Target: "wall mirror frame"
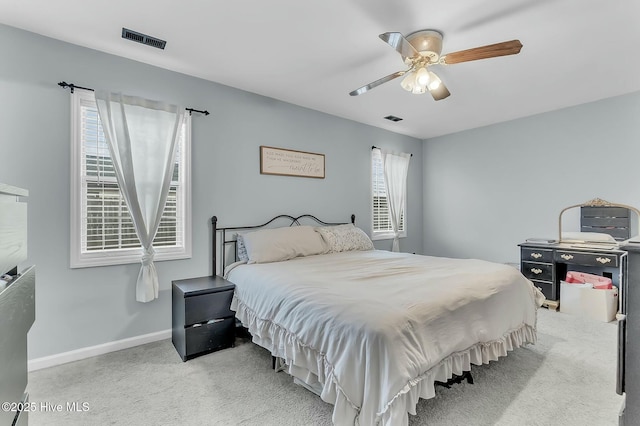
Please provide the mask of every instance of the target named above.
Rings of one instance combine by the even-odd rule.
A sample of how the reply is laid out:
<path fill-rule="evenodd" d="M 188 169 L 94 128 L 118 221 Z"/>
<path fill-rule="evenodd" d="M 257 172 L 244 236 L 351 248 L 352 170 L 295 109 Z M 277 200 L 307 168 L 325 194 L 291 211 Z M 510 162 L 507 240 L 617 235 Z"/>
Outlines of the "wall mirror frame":
<path fill-rule="evenodd" d="M 567 242 L 577 243 L 577 239 L 563 237 L 562 222 L 562 215 L 570 209 L 586 207 L 606 207 L 604 208 L 615 207 L 629 210 L 629 236 L 626 238 L 620 238 L 615 241 L 586 241 L 580 240 L 580 242 L 586 242 L 609 245 L 616 245 L 625 240 L 631 239 L 637 236 L 640 229 L 640 210 L 630 205 L 609 202 L 599 198 L 595 198 L 584 203 L 568 206 L 561 210 L 558 219 L 558 240 L 560 243 Z M 601 218 L 603 223 L 615 223 L 615 218 Z M 600 233 L 608 233 L 605 231 L 600 231 Z"/>

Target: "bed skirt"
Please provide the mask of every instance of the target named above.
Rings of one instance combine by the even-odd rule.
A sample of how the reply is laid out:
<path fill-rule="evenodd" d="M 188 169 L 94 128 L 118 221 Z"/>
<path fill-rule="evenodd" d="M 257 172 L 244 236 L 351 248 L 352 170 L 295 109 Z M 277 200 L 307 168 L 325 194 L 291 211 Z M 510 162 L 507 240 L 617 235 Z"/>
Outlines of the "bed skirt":
<path fill-rule="evenodd" d="M 253 311 L 234 295 L 231 307 L 236 312 L 236 316 L 251 333 L 253 342 L 270 351 L 272 355 L 285 359 L 287 373 L 308 385 L 304 387 L 313 391 L 323 389 L 319 394 L 322 400 L 334 406 L 332 418 L 334 425 L 363 426 L 359 421 L 361 407 L 345 394 L 334 374 L 334 368 L 321 351 L 301 341 L 295 334 L 275 323 L 258 317 Z M 505 333 L 502 338 L 489 342 L 478 343 L 464 350 L 451 354 L 434 366 L 420 375 L 409 380 L 401 390 L 375 413 L 375 424 L 385 426 L 408 426 L 408 413 L 415 415 L 419 398 L 427 399 L 435 397 L 435 381 L 445 382 L 454 375 L 459 375 L 471 369 L 471 365 L 482 365 L 506 356 L 508 352 L 527 344 L 535 344 L 537 339 L 536 329 L 530 325 L 524 324 L 518 328 Z"/>

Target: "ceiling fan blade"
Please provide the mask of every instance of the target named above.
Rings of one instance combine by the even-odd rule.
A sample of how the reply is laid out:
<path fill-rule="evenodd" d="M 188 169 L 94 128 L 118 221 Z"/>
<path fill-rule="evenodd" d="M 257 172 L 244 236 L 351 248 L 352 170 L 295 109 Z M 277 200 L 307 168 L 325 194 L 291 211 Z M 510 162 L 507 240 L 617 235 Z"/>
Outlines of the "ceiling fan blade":
<path fill-rule="evenodd" d="M 450 96 L 450 92 L 444 84 L 436 74 L 430 71 L 429 72 L 429 83 L 427 87 L 434 100 L 436 101 L 444 99 Z"/>
<path fill-rule="evenodd" d="M 450 53 L 443 56 L 442 61 L 445 64 L 454 64 L 464 62 L 490 58 L 509 55 L 518 54 L 523 46 L 519 40 L 512 40 L 505 42 L 483 46 L 466 50 Z"/>
<path fill-rule="evenodd" d="M 411 45 L 401 33 L 397 32 L 387 32 L 379 35 L 379 38 L 387 43 L 402 55 L 403 59 L 419 56 L 419 52 Z"/>
<path fill-rule="evenodd" d="M 379 79 L 366 85 L 359 88 L 349 93 L 350 96 L 356 96 L 364 93 L 382 84 L 404 75 L 408 71 L 398 71 L 394 73 Z"/>

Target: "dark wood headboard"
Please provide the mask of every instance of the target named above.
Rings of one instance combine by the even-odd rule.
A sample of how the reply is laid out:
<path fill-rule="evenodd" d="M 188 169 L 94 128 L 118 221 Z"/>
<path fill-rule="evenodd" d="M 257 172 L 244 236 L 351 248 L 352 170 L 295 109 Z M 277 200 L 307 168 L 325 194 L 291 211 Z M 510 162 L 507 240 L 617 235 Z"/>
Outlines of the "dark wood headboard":
<path fill-rule="evenodd" d="M 235 232 L 229 232 L 230 231 L 257 230 L 268 227 L 278 222 L 282 223 L 280 227 L 301 226 L 303 221 L 314 225 L 329 226 L 345 224 L 349 222 L 325 222 L 310 214 L 306 214 L 295 216 L 283 214 L 274 217 L 263 224 L 243 226 L 235 226 L 218 228 L 217 223 L 218 219 L 216 215 L 211 217 L 212 229 L 212 276 L 217 274 L 218 259 L 221 259 L 221 272 L 227 266 L 225 257 L 226 253 L 225 247 L 232 244 L 234 256 L 236 256 L 236 246 L 237 244 Z M 355 213 L 350 216 L 350 223 L 355 225 Z M 221 238 L 218 242 L 218 236 L 219 232 Z M 218 255 L 218 249 L 220 249 L 220 255 Z M 228 233 L 233 234 L 229 237 Z"/>

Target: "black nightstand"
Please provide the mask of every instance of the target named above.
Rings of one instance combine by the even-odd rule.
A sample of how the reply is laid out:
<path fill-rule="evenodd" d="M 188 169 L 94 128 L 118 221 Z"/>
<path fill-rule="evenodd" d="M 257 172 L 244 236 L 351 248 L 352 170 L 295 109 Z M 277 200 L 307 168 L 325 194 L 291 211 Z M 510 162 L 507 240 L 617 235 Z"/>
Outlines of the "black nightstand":
<path fill-rule="evenodd" d="M 203 277 L 172 281 L 172 341 L 175 347 L 183 361 L 199 355 L 233 346 L 235 335 L 235 315 L 230 307 L 235 285 L 219 276 Z"/>

